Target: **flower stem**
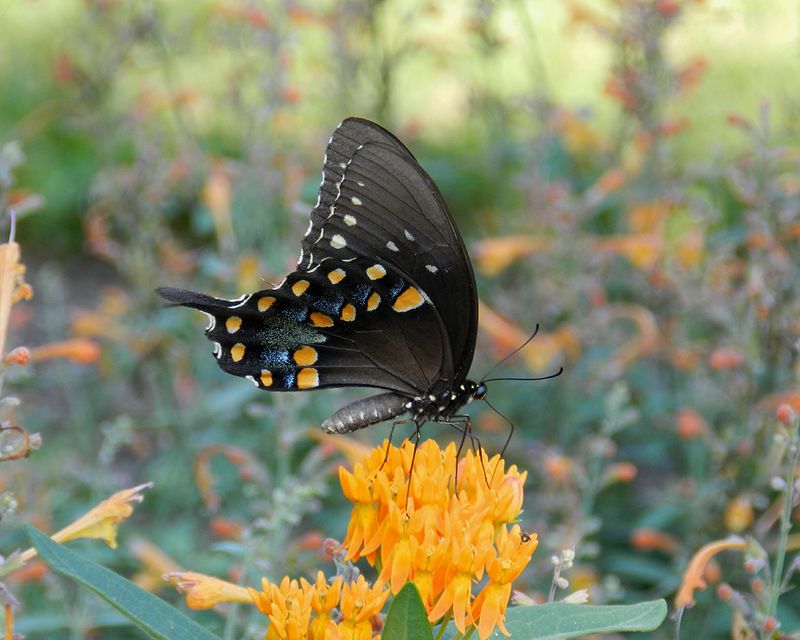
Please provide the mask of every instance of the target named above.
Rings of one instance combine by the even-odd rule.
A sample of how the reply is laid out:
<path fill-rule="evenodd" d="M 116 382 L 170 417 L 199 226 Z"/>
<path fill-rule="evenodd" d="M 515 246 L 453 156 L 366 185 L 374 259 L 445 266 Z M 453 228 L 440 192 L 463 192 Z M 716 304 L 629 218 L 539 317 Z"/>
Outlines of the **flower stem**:
<path fill-rule="evenodd" d="M 772 584 L 770 589 L 768 606 L 766 612 L 766 616 L 775 616 L 778 600 L 782 592 L 782 582 L 789 532 L 792 526 L 791 517 L 794 498 L 794 488 L 800 448 L 796 433 L 791 436 L 789 445 L 791 458 L 785 479 L 786 483 L 784 490 L 780 532 L 778 542 L 778 547 L 772 574 Z"/>
<path fill-rule="evenodd" d="M 447 627 L 452 616 L 452 611 L 448 611 L 448 612 L 441 621 L 439 630 L 435 636 L 435 640 L 441 640 L 442 637 Z"/>

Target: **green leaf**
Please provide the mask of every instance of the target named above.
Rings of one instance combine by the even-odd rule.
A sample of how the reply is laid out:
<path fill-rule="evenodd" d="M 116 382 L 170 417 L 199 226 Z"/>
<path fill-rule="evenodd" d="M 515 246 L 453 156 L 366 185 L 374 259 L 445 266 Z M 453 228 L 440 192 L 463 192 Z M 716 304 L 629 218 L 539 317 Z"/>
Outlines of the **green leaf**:
<path fill-rule="evenodd" d="M 657 600 L 630 605 L 616 605 L 600 606 L 554 603 L 532 606 L 523 606 L 508 608 L 506 618 L 506 626 L 513 640 L 559 640 L 597 634 L 646 631 L 654 630 L 662 623 L 667 613 L 667 606 L 665 600 Z M 491 640 L 505 640 L 505 636 L 497 630 L 490 636 Z"/>
<path fill-rule="evenodd" d="M 110 570 L 84 559 L 68 549 L 55 542 L 34 528 L 26 525 L 27 533 L 43 561 L 47 563 L 53 571 L 76 581 L 91 590 L 105 600 L 151 637 L 160 640 L 218 640 L 220 639 L 159 598 L 139 588 Z"/>
<path fill-rule="evenodd" d="M 383 631 L 381 635 L 382 640 L 432 640 L 433 636 L 432 629 L 427 617 L 426 612 L 417 587 L 410 581 L 400 591 L 395 597 L 389 609 Z"/>

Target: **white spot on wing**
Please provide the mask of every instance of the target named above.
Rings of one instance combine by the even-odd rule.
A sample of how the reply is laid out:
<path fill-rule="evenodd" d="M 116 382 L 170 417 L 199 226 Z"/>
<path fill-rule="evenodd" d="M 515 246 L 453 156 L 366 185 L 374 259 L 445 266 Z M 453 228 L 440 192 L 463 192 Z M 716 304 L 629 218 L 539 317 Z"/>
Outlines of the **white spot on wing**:
<path fill-rule="evenodd" d="M 390 241 L 386 243 L 386 247 L 392 251 L 396 252 L 400 251 L 396 244 L 392 241 Z"/>
<path fill-rule="evenodd" d="M 362 205 L 362 201 L 357 197 L 356 196 L 352 196 L 351 199 L 352 204 L 356 206 L 358 206 Z"/>
<path fill-rule="evenodd" d="M 214 342 L 212 352 L 214 356 L 218 359 L 220 358 L 222 349 L 221 344 L 217 342 Z"/>
<path fill-rule="evenodd" d="M 313 222 L 309 218 L 309 222 L 308 227 L 304 235 L 304 237 L 306 237 L 311 233 L 313 226 Z"/>
<path fill-rule="evenodd" d="M 246 375 L 245 378 L 250 381 L 258 388 L 259 386 L 259 384 L 254 377 L 255 376 L 250 375 Z"/>
<path fill-rule="evenodd" d="M 357 224 L 357 220 L 354 216 L 350 214 L 346 214 L 344 217 L 344 221 L 346 225 L 350 226 L 354 226 Z"/>
<path fill-rule="evenodd" d="M 209 323 L 205 329 L 206 332 L 210 331 L 214 328 L 216 323 L 216 318 L 211 314 L 206 312 L 202 312 L 208 317 Z"/>
<path fill-rule="evenodd" d="M 439 268 L 434 265 L 425 265 L 427 270 L 432 273 L 437 273 Z"/>
<path fill-rule="evenodd" d="M 406 238 L 410 241 L 414 241 L 414 236 L 406 229 L 405 228 L 404 233 Z"/>
<path fill-rule="evenodd" d="M 361 181 L 357 181 L 357 185 L 361 187 L 364 187 L 365 185 L 366 184 Z"/>
<path fill-rule="evenodd" d="M 335 234 L 330 241 L 330 245 L 335 249 L 340 249 L 346 247 L 347 243 L 344 237 L 339 234 Z"/>
<path fill-rule="evenodd" d="M 340 168 L 345 169 L 347 166 L 347 164 L 343 162 L 340 162 L 339 165 Z"/>

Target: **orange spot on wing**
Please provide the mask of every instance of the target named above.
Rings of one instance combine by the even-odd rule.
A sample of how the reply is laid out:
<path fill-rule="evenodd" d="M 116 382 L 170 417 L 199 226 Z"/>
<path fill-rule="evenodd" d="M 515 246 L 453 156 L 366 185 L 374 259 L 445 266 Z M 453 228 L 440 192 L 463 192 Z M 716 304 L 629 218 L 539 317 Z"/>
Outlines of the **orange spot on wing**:
<path fill-rule="evenodd" d="M 299 389 L 307 389 L 317 387 L 319 384 L 319 378 L 318 371 L 313 368 L 302 368 L 297 375 L 297 385 Z"/>
<path fill-rule="evenodd" d="M 393 309 L 398 312 L 405 312 L 416 308 L 422 305 L 424 301 L 424 299 L 419 291 L 414 287 L 408 287 L 395 301 L 393 305 Z"/>
<path fill-rule="evenodd" d="M 369 297 L 367 301 L 367 311 L 373 311 L 379 306 L 381 299 L 380 295 L 376 292 L 373 292 Z"/>
<path fill-rule="evenodd" d="M 292 284 L 291 288 L 294 295 L 299 297 L 307 290 L 310 285 L 309 281 L 303 280 L 299 280 Z"/>
<path fill-rule="evenodd" d="M 269 309 L 273 305 L 276 300 L 276 298 L 272 296 L 264 296 L 258 299 L 257 305 L 259 311 L 263 312 Z"/>
<path fill-rule="evenodd" d="M 228 333 L 232 334 L 237 332 L 240 328 L 242 324 L 242 319 L 237 316 L 232 316 L 227 319 L 225 325 Z"/>
<path fill-rule="evenodd" d="M 293 357 L 296 363 L 301 366 L 309 366 L 315 363 L 318 358 L 318 352 L 313 347 L 307 346 L 303 346 L 295 351 Z"/>
<path fill-rule="evenodd" d="M 331 327 L 334 323 L 332 319 L 328 316 L 324 314 L 317 312 L 312 312 L 310 315 L 311 323 L 316 327 Z"/>
<path fill-rule="evenodd" d="M 246 348 L 244 344 L 240 343 L 236 343 L 231 349 L 231 357 L 234 362 L 240 362 L 244 356 Z"/>

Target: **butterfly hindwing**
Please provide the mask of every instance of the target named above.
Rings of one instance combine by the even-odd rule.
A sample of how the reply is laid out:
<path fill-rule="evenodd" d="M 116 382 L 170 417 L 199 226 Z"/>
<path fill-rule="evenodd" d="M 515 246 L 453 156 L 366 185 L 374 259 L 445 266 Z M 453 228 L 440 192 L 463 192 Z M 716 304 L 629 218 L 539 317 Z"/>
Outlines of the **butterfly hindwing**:
<path fill-rule="evenodd" d="M 432 381 L 428 372 L 441 370 L 446 337 L 432 306 L 419 297 L 415 288 L 390 268 L 383 271 L 368 266 L 363 269 L 355 262 L 324 272 L 290 274 L 279 287 L 258 292 L 238 300 L 231 301 L 171 288 L 160 289 L 159 293 L 167 300 L 205 312 L 212 319 L 205 335 L 214 343 L 213 352 L 221 368 L 229 373 L 250 379 L 261 388 L 278 392 L 342 386 L 367 386 L 384 388 L 410 395 L 425 393 Z M 413 338 L 425 331 L 429 338 L 419 342 Z M 370 280 L 367 272 L 381 277 Z"/>

